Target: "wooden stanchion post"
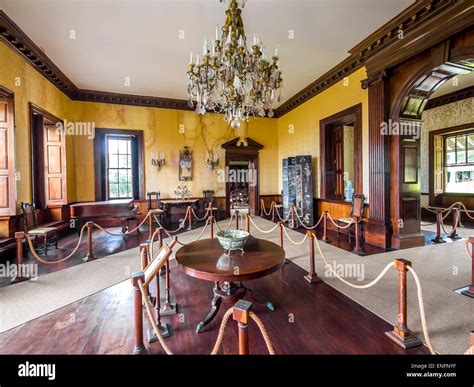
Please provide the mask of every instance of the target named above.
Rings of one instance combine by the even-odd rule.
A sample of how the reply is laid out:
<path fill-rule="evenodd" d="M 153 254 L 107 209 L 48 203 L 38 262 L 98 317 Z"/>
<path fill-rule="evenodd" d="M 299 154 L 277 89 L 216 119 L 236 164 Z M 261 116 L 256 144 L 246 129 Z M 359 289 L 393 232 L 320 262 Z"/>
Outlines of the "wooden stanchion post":
<path fill-rule="evenodd" d="M 295 207 L 293 204 L 291 207 L 291 228 L 294 229 L 295 227 L 295 223 L 294 216 L 295 218 L 294 210 L 295 212 Z"/>
<path fill-rule="evenodd" d="M 284 246 L 283 235 L 283 222 L 279 221 L 278 223 L 279 233 L 279 242 L 280 246 L 283 250 Z"/>
<path fill-rule="evenodd" d="M 328 237 L 327 232 L 327 225 L 328 211 L 324 211 L 323 228 L 323 235 L 322 239 L 324 242 L 329 243 L 331 242 Z"/>
<path fill-rule="evenodd" d="M 235 210 L 236 220 L 236 230 L 239 230 L 239 210 Z"/>
<path fill-rule="evenodd" d="M 435 238 L 432 239 L 433 242 L 438 243 L 446 243 L 446 239 L 445 241 L 441 236 L 441 230 L 442 216 L 442 212 L 439 210 L 437 210 L 436 213 L 436 225 L 437 229 Z"/>
<path fill-rule="evenodd" d="M 171 302 L 170 291 L 171 286 L 170 277 L 170 263 L 168 258 L 164 267 L 166 275 L 165 301 L 165 305 L 162 307 L 160 311 L 162 316 L 165 316 L 177 314 L 178 307 L 177 303 L 173 303 Z M 158 282 L 158 277 L 157 280 Z"/>
<path fill-rule="evenodd" d="M 355 221 L 355 226 L 354 224 L 355 230 L 355 244 L 354 248 L 352 252 L 360 256 L 366 255 L 365 254 L 365 252 L 361 246 L 360 239 L 361 241 L 360 230 L 360 221 L 358 217 L 354 217 Z"/>
<path fill-rule="evenodd" d="M 407 276 L 408 266 L 411 266 L 411 262 L 403 259 L 396 259 L 394 263 L 395 267 L 398 271 L 398 311 L 397 324 L 392 331 L 386 332 L 386 335 L 403 348 L 406 349 L 421 345 L 422 343 L 418 338 L 413 335 L 411 331 L 407 326 Z"/>
<path fill-rule="evenodd" d="M 469 237 L 467 243 L 471 244 L 471 257 L 472 261 L 471 274 L 471 284 L 467 286 L 465 290 L 461 291 L 461 294 L 465 295 L 469 297 L 474 298 L 474 237 Z"/>
<path fill-rule="evenodd" d="M 17 275 L 12 278 L 11 277 L 10 283 L 16 283 L 28 280 L 28 278 L 24 277 L 23 274 L 23 242 L 25 239 L 25 233 L 23 232 L 15 232 L 16 246 L 17 244 L 16 255 L 16 274 Z"/>
<path fill-rule="evenodd" d="M 149 224 L 149 234 L 148 239 L 147 241 L 151 243 L 152 241 L 152 237 L 154 232 L 153 229 L 153 217 L 151 212 L 148 212 L 148 214 L 149 220 L 148 218 Z"/>
<path fill-rule="evenodd" d="M 86 223 L 87 227 L 87 235 L 88 247 L 88 251 L 86 256 L 83 260 L 87 262 L 95 259 L 95 257 L 93 253 L 93 222 L 88 222 Z"/>
<path fill-rule="evenodd" d="M 188 217 L 188 226 L 187 231 L 191 231 L 192 229 L 192 213 L 191 206 L 188 206 L 188 210 L 186 214 Z M 185 219 L 186 221 L 186 218 Z"/>
<path fill-rule="evenodd" d="M 264 202 L 262 198 L 260 201 L 260 216 L 263 217 L 264 217 Z"/>
<path fill-rule="evenodd" d="M 274 223 L 275 219 L 275 206 L 273 201 L 271 204 L 272 217 L 271 219 Z"/>
<path fill-rule="evenodd" d="M 248 355 L 249 353 L 248 323 L 250 318 L 249 315 L 252 307 L 251 303 L 245 300 L 241 299 L 234 305 L 233 310 L 233 319 L 238 322 L 239 348 L 239 355 Z"/>
<path fill-rule="evenodd" d="M 139 247 L 141 259 L 141 266 L 142 272 L 148 264 L 149 262 L 149 247 L 148 243 L 141 243 Z M 144 253 L 141 252 L 144 251 Z"/>
<path fill-rule="evenodd" d="M 307 230 L 307 234 L 309 242 L 309 251 L 310 265 L 310 269 L 308 273 L 304 277 L 306 281 L 312 284 L 315 283 L 322 282 L 322 280 L 318 277 L 316 272 L 315 271 L 315 256 L 314 241 L 314 237 L 315 237 L 313 232 L 309 230 Z"/>
<path fill-rule="evenodd" d="M 246 230 L 250 235 L 250 214 L 247 213 L 246 216 Z"/>
<path fill-rule="evenodd" d="M 171 336 L 171 333 L 169 325 L 161 322 L 161 302 L 160 281 L 160 277 L 158 272 L 155 278 L 155 296 L 154 300 L 155 306 L 155 310 L 156 324 L 163 338 L 167 338 L 167 337 Z M 159 340 L 152 328 L 148 332 L 148 341 L 150 344 Z"/>
<path fill-rule="evenodd" d="M 448 235 L 449 238 L 455 240 L 461 239 L 461 238 L 457 233 L 457 228 L 460 222 L 460 211 L 459 207 L 455 208 L 453 207 L 451 211 L 452 215 L 452 224 L 453 228 L 452 232 Z"/>
<path fill-rule="evenodd" d="M 143 284 L 144 280 L 144 272 L 136 272 L 132 274 L 132 283 L 134 291 L 134 345 L 133 354 L 140 354 L 147 353 L 147 349 L 144 344 L 143 339 L 143 327 L 142 294 L 138 284 L 139 279 Z"/>
<path fill-rule="evenodd" d="M 213 239 L 214 237 L 214 218 L 212 215 L 209 217 L 210 233 L 210 238 Z"/>

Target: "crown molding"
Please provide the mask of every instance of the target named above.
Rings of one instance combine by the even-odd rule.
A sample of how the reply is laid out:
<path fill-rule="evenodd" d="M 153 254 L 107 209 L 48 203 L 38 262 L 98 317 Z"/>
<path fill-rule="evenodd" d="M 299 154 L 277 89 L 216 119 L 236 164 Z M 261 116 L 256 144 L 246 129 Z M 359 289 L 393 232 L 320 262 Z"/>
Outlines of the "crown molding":
<path fill-rule="evenodd" d="M 439 14 L 454 6 L 459 1 L 451 0 L 422 0 L 414 3 L 349 51 L 350 56 L 320 77 L 288 100 L 275 110 L 274 118 L 280 117 L 292 110 L 364 66 L 367 60 L 400 39 L 396 33 L 401 29 L 405 33 L 410 32 Z M 8 17 L 4 11 L 0 9 L 0 40 L 4 42 L 21 56 L 61 91 L 73 100 L 160 108 L 186 110 L 193 110 L 185 100 L 123 94 L 79 89 L 27 35 Z"/>
<path fill-rule="evenodd" d="M 292 110 L 364 66 L 369 58 L 380 52 L 399 40 L 398 31 L 402 30 L 404 35 L 412 31 L 441 13 L 446 11 L 458 3 L 456 0 L 425 0 L 416 2 L 404 10 L 349 51 L 350 56 L 313 82 L 288 100 L 275 110 L 275 116 L 280 117 Z"/>
<path fill-rule="evenodd" d="M 429 100 L 426 106 L 425 110 L 431 109 L 462 100 L 474 97 L 474 85 L 466 88 L 437 97 Z"/>

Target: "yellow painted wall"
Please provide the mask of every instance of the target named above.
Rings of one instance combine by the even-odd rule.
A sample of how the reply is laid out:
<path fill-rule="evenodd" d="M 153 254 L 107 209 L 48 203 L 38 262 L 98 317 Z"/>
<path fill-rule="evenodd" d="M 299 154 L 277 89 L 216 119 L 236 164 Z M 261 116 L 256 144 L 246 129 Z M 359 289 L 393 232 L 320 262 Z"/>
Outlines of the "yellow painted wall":
<path fill-rule="evenodd" d="M 200 196 L 203 189 L 213 189 L 218 196 L 224 195 L 224 184 L 218 181 L 218 175 L 205 166 L 206 148 L 200 135 L 196 141 L 192 140 L 201 130 L 198 117 L 194 112 L 130 106 L 72 101 L 7 46 L 0 42 L 0 84 L 15 92 L 16 146 L 16 168 L 21 177 L 17 184 L 18 203 L 31 200 L 29 136 L 29 118 L 28 103 L 32 102 L 59 118 L 71 121 L 94 122 L 96 127 L 138 130 L 144 130 L 146 190 L 160 190 L 163 197 L 175 196 L 173 192 L 178 183 L 178 162 L 179 150 L 186 144 L 192 146 L 194 153 L 194 166 L 193 181 L 188 183 L 193 195 Z M 341 81 L 279 119 L 252 119 L 246 128 L 248 136 L 264 145 L 260 159 L 260 194 L 275 194 L 281 191 L 281 158 L 308 153 L 314 157 L 315 185 L 315 196 L 319 196 L 319 120 L 362 101 L 363 134 L 364 192 L 368 194 L 368 126 L 368 100 L 367 91 L 361 89 L 360 84 L 366 72 L 362 69 L 349 76 L 347 86 Z M 94 200 L 93 151 L 93 141 L 84 136 L 67 136 L 68 198 L 70 202 Z M 229 129 L 222 115 L 206 114 L 203 119 L 206 129 L 205 137 L 209 146 L 220 144 L 238 135 Z M 159 173 L 151 164 L 151 152 L 164 152 L 167 164 Z M 218 145 L 213 148 L 218 150 L 223 166 L 224 154 Z M 179 124 L 184 124 L 186 135 L 179 134 Z M 288 125 L 293 125 L 294 134 L 288 132 Z"/>
<path fill-rule="evenodd" d="M 15 159 L 16 170 L 19 174 L 20 179 L 17 183 L 17 205 L 23 201 L 30 201 L 32 196 L 31 189 L 31 177 L 30 131 L 29 102 L 34 103 L 62 120 L 68 117 L 71 100 L 18 55 L 2 42 L 0 42 L 0 84 L 14 92 L 15 118 Z M 67 141 L 68 197 L 70 201 L 75 200 L 75 178 L 73 162 L 74 146 L 74 140 L 71 136 Z"/>
<path fill-rule="evenodd" d="M 319 130 L 320 120 L 362 102 L 363 168 L 363 184 L 364 194 L 368 197 L 368 91 L 361 88 L 360 81 L 366 77 L 365 67 L 348 76 L 348 82 L 341 81 L 311 99 L 278 119 L 278 159 L 299 155 L 311 155 L 313 159 L 313 166 L 315 193 L 315 197 L 319 197 L 320 182 L 319 165 Z M 280 175 L 279 180 L 281 188 L 281 165 L 279 171 Z M 290 124 L 295 132 L 289 133 Z"/>
<path fill-rule="evenodd" d="M 175 197 L 174 190 L 178 184 L 178 168 L 179 150 L 188 144 L 193 150 L 193 180 L 186 183 L 193 196 L 202 196 L 202 189 L 213 189 L 216 196 L 225 196 L 225 184 L 218 179 L 218 173 L 207 168 L 205 164 L 207 153 L 201 133 L 202 129 L 197 114 L 193 112 L 164 109 L 73 101 L 73 120 L 93 122 L 97 128 L 107 128 L 143 130 L 145 143 L 145 163 L 146 191 L 161 191 L 162 197 Z M 260 194 L 274 194 L 278 192 L 278 182 L 277 178 L 278 156 L 277 122 L 271 119 L 252 119 L 248 125 L 248 136 L 265 146 L 260 155 Z M 94 200 L 93 165 L 93 141 L 84 136 L 75 136 L 75 155 L 74 164 L 76 168 L 77 194 L 77 201 Z M 237 136 L 223 119 L 223 115 L 207 114 L 203 117 L 204 137 L 210 149 L 214 143 L 214 151 L 220 155 L 220 168 L 224 166 L 224 153 L 219 145 Z M 166 165 L 159 171 L 151 163 L 151 152 L 161 152 L 165 153 Z M 180 124 L 184 125 L 185 135 L 179 133 Z"/>

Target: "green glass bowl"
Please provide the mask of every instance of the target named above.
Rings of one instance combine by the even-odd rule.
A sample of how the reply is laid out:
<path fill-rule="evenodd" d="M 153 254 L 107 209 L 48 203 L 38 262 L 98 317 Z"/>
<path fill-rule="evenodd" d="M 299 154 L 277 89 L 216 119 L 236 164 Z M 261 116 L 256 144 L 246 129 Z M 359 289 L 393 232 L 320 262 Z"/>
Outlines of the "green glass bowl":
<path fill-rule="evenodd" d="M 221 231 L 216 234 L 219 241 L 224 250 L 229 253 L 232 251 L 241 250 L 239 251 L 243 252 L 243 247 L 247 240 L 250 234 L 248 232 L 241 230 L 228 230 L 226 231 Z"/>

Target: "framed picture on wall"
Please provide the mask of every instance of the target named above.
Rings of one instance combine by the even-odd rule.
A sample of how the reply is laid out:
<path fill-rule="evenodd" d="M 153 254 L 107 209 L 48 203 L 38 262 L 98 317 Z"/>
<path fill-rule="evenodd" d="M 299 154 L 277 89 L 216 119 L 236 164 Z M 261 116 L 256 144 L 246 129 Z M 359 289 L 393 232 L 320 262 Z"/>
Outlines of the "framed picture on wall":
<path fill-rule="evenodd" d="M 189 148 L 190 147 L 185 146 L 183 150 L 180 151 L 179 164 L 179 180 L 182 181 L 191 181 L 192 179 L 192 171 L 193 167 L 192 152 Z"/>

